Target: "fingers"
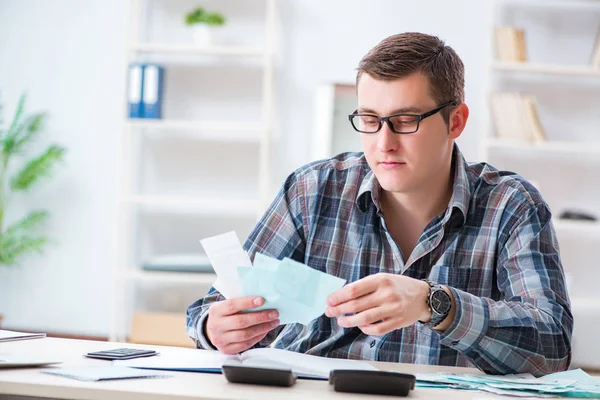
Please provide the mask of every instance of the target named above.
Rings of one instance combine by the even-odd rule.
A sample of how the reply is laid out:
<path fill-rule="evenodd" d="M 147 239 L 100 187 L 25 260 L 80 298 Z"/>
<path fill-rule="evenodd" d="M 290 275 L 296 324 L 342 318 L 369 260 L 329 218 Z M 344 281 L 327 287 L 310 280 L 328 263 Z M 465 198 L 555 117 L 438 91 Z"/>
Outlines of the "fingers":
<path fill-rule="evenodd" d="M 214 304 L 211 307 L 212 315 L 224 316 L 233 315 L 238 313 L 242 311 L 258 307 L 264 305 L 264 299 L 261 297 L 251 296 L 243 297 L 225 300 Z"/>
<path fill-rule="evenodd" d="M 234 355 L 242 352 L 250 348 L 260 341 L 265 337 L 268 332 L 266 332 L 258 336 L 252 338 L 246 341 L 237 343 L 231 344 L 224 348 L 220 349 L 221 352 L 228 355 Z"/>
<path fill-rule="evenodd" d="M 276 320 L 280 314 L 275 310 L 265 310 L 257 312 L 240 313 L 232 316 L 222 317 L 218 327 L 223 331 L 240 330 L 252 327 L 266 322 L 270 322 Z"/>
<path fill-rule="evenodd" d="M 264 310 L 252 312 L 240 312 L 250 308 L 254 308 L 261 304 L 264 304 L 264 300 L 258 296 L 225 300 L 214 304 L 210 307 L 208 317 L 206 321 L 206 329 L 208 338 L 215 347 L 226 354 L 235 354 L 252 346 L 262 339 L 271 330 L 279 325 L 279 313 L 275 310 Z"/>
<path fill-rule="evenodd" d="M 330 295 L 327 300 L 327 304 L 331 307 L 333 307 L 346 302 L 366 295 L 373 292 L 377 289 L 376 278 L 377 275 L 371 275 L 350 284 Z"/>
<path fill-rule="evenodd" d="M 399 329 L 400 323 L 397 319 L 390 319 L 379 323 L 363 326 L 359 326 L 360 330 L 366 335 L 379 336 L 386 334 L 396 329 Z"/>
<path fill-rule="evenodd" d="M 359 298 L 351 300 L 333 307 L 327 307 L 325 313 L 327 317 L 334 317 L 346 314 L 356 313 L 360 312 L 376 307 L 379 303 L 373 292 L 367 295 Z"/>
<path fill-rule="evenodd" d="M 245 329 L 229 331 L 214 339 L 213 344 L 223 352 L 227 354 L 236 354 L 252 346 L 264 338 L 266 334 L 279 325 L 279 320 L 275 320 L 250 327 Z"/>
<path fill-rule="evenodd" d="M 392 315 L 390 307 L 384 305 L 369 309 L 350 316 L 340 317 L 337 321 L 340 326 L 348 328 L 353 327 L 360 326 L 364 326 L 376 323 L 379 321 L 385 320 L 394 316 Z"/>

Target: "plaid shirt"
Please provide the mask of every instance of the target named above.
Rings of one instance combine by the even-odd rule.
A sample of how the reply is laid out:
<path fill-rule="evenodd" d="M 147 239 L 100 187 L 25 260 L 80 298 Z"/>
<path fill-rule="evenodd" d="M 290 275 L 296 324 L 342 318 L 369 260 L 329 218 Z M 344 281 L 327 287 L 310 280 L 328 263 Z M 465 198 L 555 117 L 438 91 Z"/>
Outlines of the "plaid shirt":
<path fill-rule="evenodd" d="M 455 321 L 441 334 L 419 323 L 379 336 L 367 336 L 357 328 L 343 328 L 323 314 L 308 326 L 290 324 L 273 329 L 256 347 L 270 346 L 320 356 L 393 362 L 464 366 L 474 366 L 488 373 L 503 374 L 529 372 L 537 376 L 566 369 L 570 363 L 573 320 L 550 209 L 537 190 L 519 175 L 498 170 L 484 163 L 466 163 L 456 145 L 453 156 L 453 192 L 448 208 L 428 224 L 406 262 L 400 249 L 386 228 L 380 208 L 379 194 L 381 189 L 362 153 L 346 153 L 302 167 L 289 176 L 275 199 L 243 246 L 252 258 L 257 251 L 279 259 L 288 257 L 351 282 L 380 272 L 406 275 L 418 279 L 425 278 L 450 287 L 456 302 Z M 187 331 L 200 348 L 212 348 L 202 332 L 209 305 L 224 298 L 212 287 L 207 296 L 193 303 L 187 310 Z"/>

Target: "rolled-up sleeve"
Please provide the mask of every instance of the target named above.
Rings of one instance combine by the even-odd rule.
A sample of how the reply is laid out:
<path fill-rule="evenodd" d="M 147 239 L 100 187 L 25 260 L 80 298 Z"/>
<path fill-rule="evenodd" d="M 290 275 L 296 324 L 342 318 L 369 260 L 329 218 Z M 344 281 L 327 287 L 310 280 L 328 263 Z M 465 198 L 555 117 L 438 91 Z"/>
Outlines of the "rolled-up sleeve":
<path fill-rule="evenodd" d="M 450 287 L 456 303 L 455 321 L 441 334 L 441 343 L 460 352 L 479 368 L 487 373 L 504 374 L 527 372 L 537 376 L 567 369 L 570 364 L 573 321 L 558 245 L 549 210 L 544 203 L 529 206 L 515 222 L 504 239 L 498 241 L 498 253 L 496 271 L 498 288 L 503 298 L 497 301 L 475 295 Z"/>

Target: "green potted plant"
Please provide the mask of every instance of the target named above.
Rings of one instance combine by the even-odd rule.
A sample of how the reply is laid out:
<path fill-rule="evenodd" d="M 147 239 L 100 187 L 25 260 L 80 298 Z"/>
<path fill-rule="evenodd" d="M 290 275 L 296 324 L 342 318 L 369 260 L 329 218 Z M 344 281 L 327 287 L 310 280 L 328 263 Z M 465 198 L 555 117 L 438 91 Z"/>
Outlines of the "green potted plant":
<path fill-rule="evenodd" d="M 216 27 L 224 25 L 226 21 L 225 17 L 221 13 L 215 12 L 207 12 L 204 8 L 198 7 L 185 14 L 185 21 L 186 25 L 192 28 L 194 41 L 199 46 L 206 47 L 212 45 L 212 30 Z"/>
<path fill-rule="evenodd" d="M 22 95 L 20 99 L 12 123 L 5 128 L 0 119 L 0 266 L 10 267 L 19 265 L 25 257 L 33 253 L 41 253 L 44 247 L 49 243 L 50 239 L 40 233 L 40 229 L 49 217 L 48 210 L 34 210 L 8 224 L 6 220 L 8 206 L 12 195 L 21 192 L 29 192 L 38 183 L 49 176 L 57 163 L 63 160 L 66 150 L 62 147 L 54 144 L 50 145 L 38 155 L 31 157 L 26 156 L 31 145 L 43 130 L 47 116 L 45 112 L 28 115 L 24 115 L 26 96 Z"/>

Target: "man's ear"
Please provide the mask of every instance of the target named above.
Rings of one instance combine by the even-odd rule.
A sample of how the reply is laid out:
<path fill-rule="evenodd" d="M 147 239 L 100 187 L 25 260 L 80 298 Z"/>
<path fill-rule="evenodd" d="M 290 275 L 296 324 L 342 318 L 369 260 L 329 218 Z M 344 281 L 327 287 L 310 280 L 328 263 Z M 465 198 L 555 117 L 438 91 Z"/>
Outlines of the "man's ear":
<path fill-rule="evenodd" d="M 469 108 L 465 103 L 461 103 L 452 110 L 449 117 L 449 139 L 457 139 L 462 133 L 466 125 L 469 115 Z"/>

